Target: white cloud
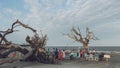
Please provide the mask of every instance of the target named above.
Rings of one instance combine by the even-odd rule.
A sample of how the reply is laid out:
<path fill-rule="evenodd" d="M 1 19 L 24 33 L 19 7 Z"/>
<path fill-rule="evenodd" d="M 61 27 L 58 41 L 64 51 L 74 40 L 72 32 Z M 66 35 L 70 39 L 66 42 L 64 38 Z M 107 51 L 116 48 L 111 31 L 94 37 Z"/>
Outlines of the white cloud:
<path fill-rule="evenodd" d="M 119 11 L 120 9 L 118 5 L 120 4 L 118 2 L 116 6 L 116 1 L 108 0 L 102 1 L 104 0 L 87 0 L 89 1 L 83 0 L 78 0 L 74 1 L 74 0 L 61 1 L 61 2 L 45 0 L 41 1 L 38 0 L 34 1 L 28 1 L 26 0 L 26 2 L 30 7 L 29 6 L 30 12 L 30 13 L 27 18 L 29 21 L 38 23 L 39 26 L 40 24 L 41 30 L 43 27 L 43 31 L 46 31 L 46 33 L 50 34 L 49 36 L 57 41 L 61 41 L 61 43 L 66 43 L 59 38 L 61 37 L 59 33 L 63 31 L 64 32 L 69 32 L 70 28 L 73 26 L 79 26 L 83 27 L 90 26 L 88 27 L 98 28 L 98 30 L 104 30 L 102 29 L 109 27 L 110 29 L 114 22 L 113 20 L 110 20 L 110 18 L 114 18 L 113 16 L 120 13 Z M 106 23 L 106 22 L 110 21 L 108 20 L 112 21 L 111 24 Z M 115 31 L 118 28 L 114 28 Z M 53 37 L 56 35 L 58 35 L 57 37 Z M 61 10 L 60 7 L 63 7 Z M 116 23 L 114 26 L 115 27 L 116 27 Z M 62 6 L 63 4 L 64 2 L 64 6 Z M 54 8 L 56 7 L 57 9 Z M 91 26 L 94 25 L 96 26 Z M 118 16 L 120 16 L 119 14 Z M 56 42 L 55 44 L 57 44 Z M 92 25 L 89 25 L 90 24 Z M 59 39 L 61 40 L 58 40 Z"/>
<path fill-rule="evenodd" d="M 28 10 L 28 13 L 23 16 L 23 18 L 21 18 L 22 14 L 22 12 L 21 11 L 17 11 L 9 8 L 10 9 L 6 9 L 6 13 L 8 14 L 12 14 L 12 18 L 20 18 L 24 20 L 22 21 L 26 24 L 30 24 L 28 25 L 31 26 L 38 30 L 38 31 L 41 30 L 45 33 L 47 33 L 49 37 L 48 44 L 48 45 L 51 44 L 57 45 L 58 44 L 66 44 L 66 41 L 66 40 L 70 41 L 68 42 L 67 43 L 71 43 L 72 39 L 71 41 L 70 39 L 65 37 L 61 35 L 61 31 L 62 32 L 68 33 L 73 26 L 78 26 L 81 28 L 83 28 L 83 32 L 87 26 L 91 28 L 91 30 L 97 34 L 97 36 L 101 37 L 103 41 L 107 41 L 109 40 L 105 38 L 113 39 L 115 39 L 111 41 L 117 41 L 116 40 L 115 38 L 120 34 L 119 29 L 120 24 L 118 24 L 120 20 L 120 4 L 119 0 L 51 0 L 24 0 L 25 2 L 26 9 Z M 108 33 L 106 32 L 116 33 L 117 36 L 112 35 L 114 34 L 104 35 L 104 33 Z M 101 40 L 96 43 L 98 44 L 102 43 L 101 42 Z M 118 37 L 117 40 L 120 40 Z M 112 42 L 114 43 L 116 42 Z M 118 44 L 120 44 L 119 42 Z"/>
<path fill-rule="evenodd" d="M 21 16 L 21 12 L 13 9 L 7 8 L 5 10 L 4 8 L 4 13 L 10 15 L 14 18 L 15 18 L 15 19 L 20 17 Z"/>
<path fill-rule="evenodd" d="M 0 18 L 2 18 L 2 13 L 0 13 Z"/>

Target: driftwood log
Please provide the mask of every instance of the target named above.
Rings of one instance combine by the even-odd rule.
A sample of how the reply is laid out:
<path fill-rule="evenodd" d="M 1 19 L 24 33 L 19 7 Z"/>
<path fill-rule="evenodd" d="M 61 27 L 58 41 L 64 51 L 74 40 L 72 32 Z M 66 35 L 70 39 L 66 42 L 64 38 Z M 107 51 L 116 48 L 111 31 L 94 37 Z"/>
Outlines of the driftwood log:
<path fill-rule="evenodd" d="M 47 34 L 43 35 L 41 31 L 41 36 L 38 35 L 36 30 L 31 27 L 28 27 L 30 26 L 24 24 L 21 22 L 17 20 L 17 21 L 12 24 L 11 28 L 8 29 L 4 31 L 0 31 L 0 59 L 3 59 L 1 60 L 0 60 L 0 64 L 3 64 L 4 63 L 13 61 L 18 60 L 32 61 L 36 61 L 44 63 L 48 63 L 48 56 L 46 54 L 45 47 L 47 39 Z M 19 26 L 22 26 L 23 27 L 31 30 L 34 34 L 32 37 L 28 36 L 27 36 L 25 40 L 26 40 L 27 43 L 29 43 L 29 46 L 25 47 L 21 47 L 20 45 L 15 45 L 11 42 L 7 40 L 6 36 L 14 32 L 15 31 L 19 31 L 14 29 Z M 17 52 L 21 53 L 21 56 L 18 58 L 17 56 L 16 58 L 12 57 L 12 59 L 10 58 L 9 57 L 10 54 L 13 53 L 12 55 L 17 54 L 15 53 L 19 53 Z"/>

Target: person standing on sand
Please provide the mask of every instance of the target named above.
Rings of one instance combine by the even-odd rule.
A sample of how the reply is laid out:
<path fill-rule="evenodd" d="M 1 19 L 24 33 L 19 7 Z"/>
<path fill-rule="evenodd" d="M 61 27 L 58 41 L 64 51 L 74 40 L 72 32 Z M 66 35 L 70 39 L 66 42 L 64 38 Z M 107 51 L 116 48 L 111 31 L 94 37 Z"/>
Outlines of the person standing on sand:
<path fill-rule="evenodd" d="M 52 52 L 54 59 L 55 57 L 55 48 L 53 48 Z"/>
<path fill-rule="evenodd" d="M 51 52 L 48 48 L 47 53 L 48 57 L 49 56 Z"/>
<path fill-rule="evenodd" d="M 54 53 L 55 57 L 55 60 L 58 60 L 58 50 L 57 47 Z"/>
<path fill-rule="evenodd" d="M 58 52 L 58 60 L 61 60 L 62 56 L 62 53 L 60 49 Z"/>
<path fill-rule="evenodd" d="M 80 60 L 83 56 L 83 52 L 80 48 L 80 53 L 79 51 L 80 55 Z"/>
<path fill-rule="evenodd" d="M 96 52 L 94 48 L 93 49 L 93 51 L 92 49 L 93 56 Z"/>
<path fill-rule="evenodd" d="M 62 53 L 62 57 L 64 60 L 66 55 L 65 54 L 65 50 L 63 50 Z"/>
<path fill-rule="evenodd" d="M 85 60 L 89 60 L 89 53 L 84 53 Z"/>

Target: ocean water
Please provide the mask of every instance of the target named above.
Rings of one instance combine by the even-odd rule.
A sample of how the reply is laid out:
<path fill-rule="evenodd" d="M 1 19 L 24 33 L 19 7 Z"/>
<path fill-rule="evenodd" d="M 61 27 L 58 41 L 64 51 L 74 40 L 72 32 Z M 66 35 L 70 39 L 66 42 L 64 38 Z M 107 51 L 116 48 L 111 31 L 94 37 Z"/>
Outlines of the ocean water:
<path fill-rule="evenodd" d="M 120 53 L 120 46 L 90 46 L 89 49 L 93 49 L 93 48 L 97 51 L 119 51 Z M 67 50 L 70 49 L 68 50 L 76 49 L 74 50 L 79 49 L 82 47 L 76 46 L 46 46 L 46 49 L 50 49 L 50 50 L 54 48 L 61 49 L 59 50 L 63 49 Z"/>
<path fill-rule="evenodd" d="M 120 51 L 120 46 L 105 46 L 101 47 L 91 47 L 89 48 L 93 48 L 97 50 L 98 51 Z"/>

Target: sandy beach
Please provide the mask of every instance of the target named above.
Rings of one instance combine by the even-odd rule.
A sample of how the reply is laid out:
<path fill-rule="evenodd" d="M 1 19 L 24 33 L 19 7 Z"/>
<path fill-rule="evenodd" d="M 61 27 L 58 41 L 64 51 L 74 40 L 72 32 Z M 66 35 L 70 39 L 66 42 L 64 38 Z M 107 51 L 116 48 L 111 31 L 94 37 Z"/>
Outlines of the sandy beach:
<path fill-rule="evenodd" d="M 0 68 L 15 68 L 13 67 L 18 68 L 120 68 L 120 53 L 111 53 L 110 56 L 111 54 L 111 59 L 110 57 L 109 61 L 87 61 L 78 59 L 74 60 L 68 60 L 60 61 L 60 64 L 45 64 L 39 63 L 25 62 L 15 61 L 17 62 L 8 63 L 1 65 L 0 64 Z"/>

